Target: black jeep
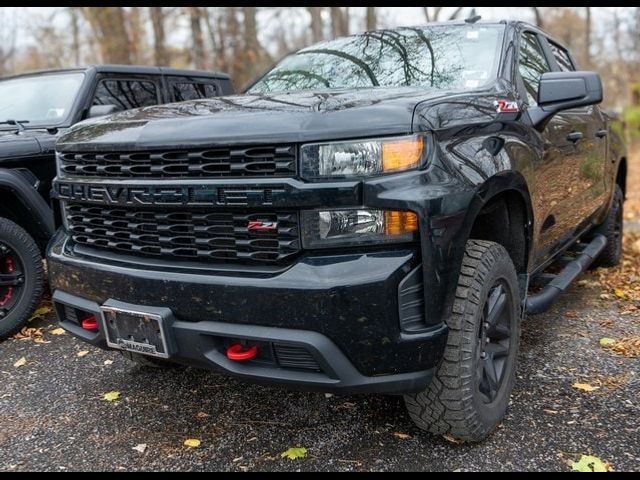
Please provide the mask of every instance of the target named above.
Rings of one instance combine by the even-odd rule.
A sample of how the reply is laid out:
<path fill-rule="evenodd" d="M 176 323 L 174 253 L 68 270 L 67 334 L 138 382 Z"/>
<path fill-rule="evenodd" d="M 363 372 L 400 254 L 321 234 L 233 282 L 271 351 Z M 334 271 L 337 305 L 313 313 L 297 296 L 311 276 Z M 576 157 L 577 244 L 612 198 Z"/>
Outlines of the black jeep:
<path fill-rule="evenodd" d="M 79 121 L 129 109 L 178 101 L 206 98 L 232 93 L 232 87 L 228 76 L 206 72 L 145 67 L 117 66 L 93 66 L 84 68 L 41 72 L 0 79 L 0 341 L 18 330 L 30 316 L 40 297 L 43 278 L 41 257 L 47 243 L 54 232 L 54 221 L 49 202 L 51 182 L 55 175 L 55 141 L 60 134 Z"/>
<path fill-rule="evenodd" d="M 620 260 L 626 165 L 623 145 L 598 107 L 604 93 L 598 74 L 580 71 L 563 45 L 530 25 L 516 22 L 484 23 L 462 22 L 371 32 L 312 46 L 284 59 L 242 95 L 131 111 L 72 128 L 57 144 L 59 176 L 54 184 L 63 227 L 52 242 L 48 257 L 56 309 L 64 329 L 97 346 L 118 349 L 143 364 L 174 362 L 220 370 L 248 381 L 347 394 L 369 392 L 404 394 L 411 417 L 424 429 L 476 442 L 488 435 L 505 414 L 515 378 L 522 315 L 541 312 L 590 264 L 613 266 Z M 562 267 L 555 276 L 544 272 L 553 262 Z"/>

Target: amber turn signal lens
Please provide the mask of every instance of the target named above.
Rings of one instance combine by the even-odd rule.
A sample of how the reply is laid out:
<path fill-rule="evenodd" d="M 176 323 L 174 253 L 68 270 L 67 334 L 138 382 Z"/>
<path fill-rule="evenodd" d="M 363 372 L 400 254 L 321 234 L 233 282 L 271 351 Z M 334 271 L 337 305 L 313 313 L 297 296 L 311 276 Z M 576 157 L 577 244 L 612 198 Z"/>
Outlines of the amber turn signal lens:
<path fill-rule="evenodd" d="M 422 158 L 424 145 L 424 140 L 422 136 L 417 136 L 395 141 L 387 141 L 383 143 L 382 157 L 383 163 L 383 172 L 395 172 L 404 171 L 418 166 Z"/>
<path fill-rule="evenodd" d="M 416 214 L 411 212 L 389 211 L 385 211 L 385 234 L 393 236 L 403 235 L 413 233 L 418 231 L 418 219 Z"/>

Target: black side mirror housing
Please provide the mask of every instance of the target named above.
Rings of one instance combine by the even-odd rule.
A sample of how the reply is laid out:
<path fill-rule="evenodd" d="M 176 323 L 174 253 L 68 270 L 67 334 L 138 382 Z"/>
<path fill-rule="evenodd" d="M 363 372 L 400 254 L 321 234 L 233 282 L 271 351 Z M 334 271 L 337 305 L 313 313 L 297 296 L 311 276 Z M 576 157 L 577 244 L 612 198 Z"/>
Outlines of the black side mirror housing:
<path fill-rule="evenodd" d="M 579 71 L 575 72 L 554 72 L 544 74 L 541 78 L 538 96 L 538 105 L 529 110 L 529 115 L 534 126 L 540 130 L 544 129 L 549 120 L 556 114 L 562 111 L 594 105 L 601 103 L 603 99 L 603 88 L 600 76 L 596 72 Z"/>
<path fill-rule="evenodd" d="M 113 114 L 122 111 L 116 105 L 112 105 L 95 105 L 91 107 L 88 113 L 87 118 L 88 119 L 94 118 L 101 117 Z"/>

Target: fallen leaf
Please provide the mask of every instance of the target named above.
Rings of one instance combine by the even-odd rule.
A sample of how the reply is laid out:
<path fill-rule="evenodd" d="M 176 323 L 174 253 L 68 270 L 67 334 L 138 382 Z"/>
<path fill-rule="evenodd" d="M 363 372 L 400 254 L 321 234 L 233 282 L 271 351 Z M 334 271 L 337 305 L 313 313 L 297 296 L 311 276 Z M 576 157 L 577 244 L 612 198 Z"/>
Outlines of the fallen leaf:
<path fill-rule="evenodd" d="M 410 439 L 411 437 L 410 435 L 403 433 L 397 432 L 393 434 L 395 435 L 394 436 L 399 439 L 404 440 Z"/>
<path fill-rule="evenodd" d="M 46 305 L 39 308 L 38 308 L 30 318 L 29 321 L 31 321 L 44 317 L 49 314 L 53 311 L 53 309 L 51 305 Z"/>
<path fill-rule="evenodd" d="M 145 452 L 147 448 L 147 444 L 138 444 L 137 446 L 133 447 L 132 446 L 132 450 L 136 451 L 142 454 L 145 453 Z"/>
<path fill-rule="evenodd" d="M 27 364 L 27 360 L 24 356 L 17 361 L 15 362 L 13 366 L 17 368 L 21 367 Z"/>
<path fill-rule="evenodd" d="M 49 332 L 50 334 L 58 336 L 58 335 L 62 335 L 66 333 L 64 329 L 62 328 L 57 328 L 50 331 Z"/>
<path fill-rule="evenodd" d="M 576 383 L 571 386 L 575 389 L 578 390 L 585 392 L 593 392 L 599 390 L 599 387 L 595 387 L 589 384 L 586 384 Z"/>
<path fill-rule="evenodd" d="M 32 340 L 37 343 L 38 340 L 42 340 L 43 335 L 44 331 L 42 327 L 38 328 L 32 327 L 23 327 L 21 331 L 13 336 L 14 339 L 21 340 Z"/>
<path fill-rule="evenodd" d="M 91 352 L 88 351 L 79 351 L 76 355 L 81 358 L 85 357 L 86 356 Z"/>
<path fill-rule="evenodd" d="M 104 365 L 108 366 L 113 364 L 114 362 L 111 360 L 106 360 L 102 363 L 104 363 Z"/>
<path fill-rule="evenodd" d="M 633 243 L 631 248 L 634 253 L 638 255 L 640 255 L 640 240 L 638 240 Z"/>
<path fill-rule="evenodd" d="M 613 345 L 616 344 L 616 340 L 609 338 L 601 338 L 599 342 L 600 346 L 604 347 L 608 347 Z"/>
<path fill-rule="evenodd" d="M 616 341 L 614 345 L 609 346 L 610 350 L 619 355 L 629 358 L 640 358 L 640 337 L 629 337 Z"/>
<path fill-rule="evenodd" d="M 196 415 L 197 418 L 201 419 L 208 418 L 210 415 L 204 412 L 198 412 Z"/>
<path fill-rule="evenodd" d="M 286 451 L 281 454 L 281 458 L 286 458 L 290 460 L 304 459 L 307 455 L 307 449 L 302 447 L 293 447 L 295 448 L 290 448 Z"/>
<path fill-rule="evenodd" d="M 118 400 L 119 400 L 121 393 L 117 391 L 110 391 L 112 392 L 105 393 L 103 396 L 103 400 L 109 402 L 114 402 Z"/>
<path fill-rule="evenodd" d="M 613 470 L 609 464 L 604 462 L 597 457 L 593 456 L 583 455 L 579 461 L 571 465 L 572 471 L 579 472 L 595 472 L 599 473 L 612 472 Z"/>
<path fill-rule="evenodd" d="M 546 414 L 551 415 L 556 415 L 560 412 L 554 410 L 546 409 L 545 409 L 542 411 Z"/>
<path fill-rule="evenodd" d="M 184 441 L 184 446 L 188 448 L 199 448 L 201 445 L 201 441 L 197 439 L 188 439 Z"/>
<path fill-rule="evenodd" d="M 442 436 L 446 441 L 455 445 L 461 445 L 465 443 L 464 441 L 447 434 L 446 434 Z"/>
<path fill-rule="evenodd" d="M 617 298 L 621 299 L 625 299 L 627 296 L 626 292 L 620 289 L 615 289 L 614 292 Z"/>

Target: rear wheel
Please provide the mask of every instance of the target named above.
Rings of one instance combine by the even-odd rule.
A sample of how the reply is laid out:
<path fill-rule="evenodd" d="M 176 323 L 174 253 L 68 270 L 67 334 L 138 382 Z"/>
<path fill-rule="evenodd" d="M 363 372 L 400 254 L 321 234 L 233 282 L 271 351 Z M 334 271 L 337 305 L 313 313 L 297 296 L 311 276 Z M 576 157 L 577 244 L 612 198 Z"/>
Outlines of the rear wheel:
<path fill-rule="evenodd" d="M 592 268 L 602 267 L 607 268 L 614 267 L 620 264 L 623 249 L 624 203 L 624 194 L 620 186 L 616 185 L 613 202 L 606 219 L 605 222 L 594 231 L 595 234 L 603 234 L 607 239 L 607 245 L 603 251 L 593 264 Z"/>
<path fill-rule="evenodd" d="M 20 226 L 9 220 L 0 217 L 0 340 L 4 340 L 18 331 L 25 325 L 35 309 L 40 299 L 43 288 L 43 270 L 40 252 L 35 242 Z"/>
<path fill-rule="evenodd" d="M 521 311 L 517 276 L 513 263 L 505 249 L 500 244 L 484 241 L 468 241 L 457 289 L 453 310 L 447 321 L 449 336 L 443 361 L 431 385 L 424 391 L 417 394 L 405 396 L 405 402 L 410 415 L 418 427 L 439 435 L 447 434 L 464 441 L 475 442 L 485 439 L 504 417 L 515 381 L 516 362 L 519 345 Z"/>

